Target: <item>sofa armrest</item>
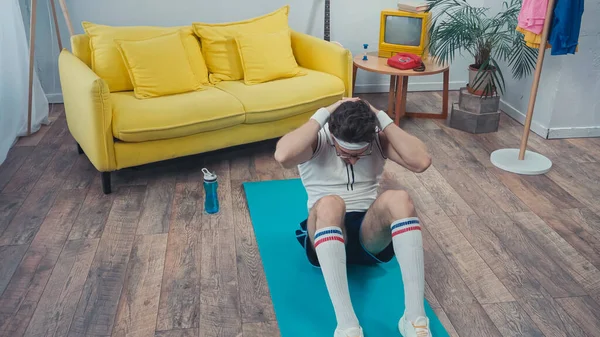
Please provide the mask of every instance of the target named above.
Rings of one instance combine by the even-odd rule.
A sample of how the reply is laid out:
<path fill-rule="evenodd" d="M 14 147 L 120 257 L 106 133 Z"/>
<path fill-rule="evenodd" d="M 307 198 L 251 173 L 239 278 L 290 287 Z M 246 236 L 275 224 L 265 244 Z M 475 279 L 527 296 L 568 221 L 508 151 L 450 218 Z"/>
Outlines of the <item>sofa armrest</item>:
<path fill-rule="evenodd" d="M 300 66 L 313 70 L 324 72 L 335 76 L 342 79 L 346 88 L 345 97 L 352 97 L 352 77 L 353 59 L 350 51 L 333 43 L 318 38 L 310 35 L 294 31 L 292 31 L 291 37 L 294 54 L 296 59 Z"/>
<path fill-rule="evenodd" d="M 111 125 L 112 121 L 112 110 L 108 85 L 83 62 L 64 48 L 59 55 L 59 73 L 63 96 L 66 117 L 69 130 L 72 135 L 79 144 L 91 162 L 100 171 L 105 172 L 117 170 L 114 152 L 114 145 Z"/>

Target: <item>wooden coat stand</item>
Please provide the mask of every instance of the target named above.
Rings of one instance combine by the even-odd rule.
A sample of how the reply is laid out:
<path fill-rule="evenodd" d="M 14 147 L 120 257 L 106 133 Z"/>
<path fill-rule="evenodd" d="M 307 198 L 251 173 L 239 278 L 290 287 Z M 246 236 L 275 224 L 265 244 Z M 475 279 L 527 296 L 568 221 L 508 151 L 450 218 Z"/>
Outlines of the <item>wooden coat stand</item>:
<path fill-rule="evenodd" d="M 529 136 L 539 83 L 541 75 L 546 48 L 556 0 L 549 0 L 544 24 L 542 32 L 534 77 L 529 100 L 528 109 L 525 121 L 523 135 L 521 140 L 520 149 L 503 149 L 497 150 L 492 153 L 490 158 L 492 163 L 497 167 L 510 172 L 527 175 L 533 175 L 544 174 L 548 172 L 552 166 L 552 162 L 544 156 L 538 153 L 527 150 L 527 144 Z"/>
<path fill-rule="evenodd" d="M 28 112 L 27 131 L 27 135 L 31 135 L 31 129 L 32 111 L 34 66 L 35 42 L 37 15 L 37 0 L 31 0 L 30 34 L 29 49 L 29 72 L 28 95 Z M 57 37 L 57 41 L 59 49 L 59 53 L 62 49 L 62 45 L 58 21 L 55 5 L 55 0 L 49 0 L 52 15 Z M 69 30 L 70 36 L 74 34 L 73 28 L 69 16 L 65 2 L 65 0 L 59 0 L 60 5 Z"/>

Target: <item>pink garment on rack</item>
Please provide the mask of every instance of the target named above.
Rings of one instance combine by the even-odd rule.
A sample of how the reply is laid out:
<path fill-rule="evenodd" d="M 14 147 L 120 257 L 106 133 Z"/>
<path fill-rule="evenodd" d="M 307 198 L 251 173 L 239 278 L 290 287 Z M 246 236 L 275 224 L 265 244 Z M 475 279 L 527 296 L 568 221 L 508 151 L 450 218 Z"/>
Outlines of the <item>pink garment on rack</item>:
<path fill-rule="evenodd" d="M 542 32 L 546 14 L 548 4 L 548 0 L 523 0 L 521 10 L 518 17 L 518 26 L 526 30 L 534 33 L 539 35 Z"/>

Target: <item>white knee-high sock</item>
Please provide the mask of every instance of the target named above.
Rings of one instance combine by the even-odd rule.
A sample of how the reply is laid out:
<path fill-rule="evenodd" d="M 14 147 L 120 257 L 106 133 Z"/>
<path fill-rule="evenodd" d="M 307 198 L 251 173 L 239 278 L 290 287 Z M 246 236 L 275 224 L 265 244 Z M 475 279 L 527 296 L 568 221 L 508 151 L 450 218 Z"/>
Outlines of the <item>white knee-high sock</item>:
<path fill-rule="evenodd" d="M 345 245 L 342 230 L 338 227 L 327 227 L 315 231 L 314 244 L 315 250 L 319 261 L 331 301 L 334 307 L 338 328 L 342 329 L 346 329 L 360 326 L 351 302 L 347 278 L 346 259 Z"/>
<path fill-rule="evenodd" d="M 425 316 L 424 305 L 424 267 L 422 237 L 420 223 L 418 217 L 412 217 L 394 221 L 391 225 L 393 246 L 395 254 L 401 268 L 405 294 L 405 318 L 414 322 L 419 316 Z"/>

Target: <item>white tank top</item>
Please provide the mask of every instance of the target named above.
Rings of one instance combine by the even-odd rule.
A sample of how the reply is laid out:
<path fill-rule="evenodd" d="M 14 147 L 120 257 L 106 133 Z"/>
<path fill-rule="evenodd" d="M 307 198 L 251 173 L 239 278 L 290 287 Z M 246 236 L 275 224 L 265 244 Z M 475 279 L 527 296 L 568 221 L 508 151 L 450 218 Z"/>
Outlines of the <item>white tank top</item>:
<path fill-rule="evenodd" d="M 379 185 L 379 180 L 383 172 L 386 158 L 383 152 L 378 135 L 372 145 L 372 153 L 365 157 L 360 158 L 355 165 L 347 164 L 336 154 L 336 150 L 329 131 L 329 125 L 325 124 L 318 134 L 318 142 L 312 158 L 308 161 L 298 165 L 300 176 L 308 196 L 307 206 L 309 211 L 318 200 L 327 195 L 337 195 L 345 201 L 347 212 L 358 211 L 366 211 L 376 199 Z"/>

